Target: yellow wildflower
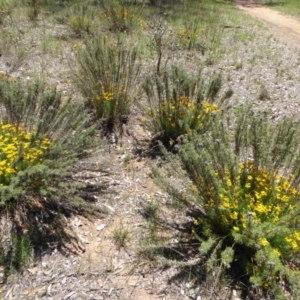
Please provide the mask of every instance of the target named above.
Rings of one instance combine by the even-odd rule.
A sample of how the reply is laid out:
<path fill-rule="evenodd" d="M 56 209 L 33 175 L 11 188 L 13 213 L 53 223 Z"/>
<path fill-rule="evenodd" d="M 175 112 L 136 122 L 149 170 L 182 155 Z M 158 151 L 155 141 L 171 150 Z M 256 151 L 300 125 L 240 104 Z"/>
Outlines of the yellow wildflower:
<path fill-rule="evenodd" d="M 251 189 L 251 184 L 250 183 L 246 183 L 245 188 L 249 189 L 250 187 Z"/>
<path fill-rule="evenodd" d="M 238 216 L 238 214 L 235 210 L 234 212 L 230 214 L 230 216 L 232 220 L 236 220 Z"/>
<path fill-rule="evenodd" d="M 300 242 L 300 232 L 299 231 L 295 231 L 294 234 L 294 236 L 297 242 Z"/>
<path fill-rule="evenodd" d="M 267 239 L 265 238 L 260 238 L 260 240 L 259 240 L 261 244 L 261 245 L 265 247 L 270 245 Z"/>
<path fill-rule="evenodd" d="M 193 225 L 197 225 L 196 226 L 200 224 L 200 220 L 199 219 L 195 219 L 193 223 L 195 224 Z"/>
<path fill-rule="evenodd" d="M 279 250 L 275 248 L 274 250 L 273 248 L 273 252 L 279 257 L 281 256 L 281 254 Z"/>

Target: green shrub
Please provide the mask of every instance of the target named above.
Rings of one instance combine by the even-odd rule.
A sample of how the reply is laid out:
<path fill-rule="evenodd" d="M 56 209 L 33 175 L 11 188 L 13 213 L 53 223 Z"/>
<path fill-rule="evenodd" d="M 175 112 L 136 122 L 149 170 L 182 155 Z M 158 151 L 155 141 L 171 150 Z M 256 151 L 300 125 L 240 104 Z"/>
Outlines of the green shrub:
<path fill-rule="evenodd" d="M 198 18 L 193 18 L 195 19 L 190 19 L 185 21 L 183 25 L 180 29 L 178 33 L 178 37 L 180 42 L 186 49 L 190 50 L 194 48 L 199 38 L 202 37 L 203 41 L 205 39 L 204 35 L 205 29 L 204 27 L 201 27 L 201 25 L 197 19 Z M 205 43 L 201 40 L 200 47 L 204 51 L 205 47 L 204 46 Z"/>
<path fill-rule="evenodd" d="M 217 105 L 212 103 L 216 98 L 221 87 L 221 77 L 217 76 L 207 85 L 205 85 L 200 73 L 195 77 L 190 76 L 183 70 L 177 67 L 173 67 L 170 71 L 165 72 L 161 75 L 157 75 L 149 76 L 143 84 L 143 88 L 146 94 L 149 106 L 145 110 L 149 117 L 149 121 L 147 125 L 153 134 L 162 133 L 161 139 L 165 146 L 172 145 L 179 136 L 184 135 L 192 131 L 198 132 L 203 131 L 213 115 L 217 114 L 220 111 Z"/>
<path fill-rule="evenodd" d="M 207 131 L 201 135 L 193 135 L 186 139 L 177 156 L 166 153 L 169 163 L 165 167 L 172 175 L 181 174 L 182 179 L 187 175 L 185 191 L 177 189 L 175 184 L 160 176 L 158 170 L 153 168 L 160 179 L 160 183 L 175 197 L 188 203 L 193 202 L 201 207 L 202 214 L 198 213 L 194 220 L 191 230 L 200 242 L 200 255 L 205 255 L 207 259 L 207 272 L 218 269 L 225 275 L 232 275 L 249 289 L 250 285 L 261 289 L 264 294 L 280 299 L 290 299 L 299 295 L 300 291 L 299 281 L 300 227 L 299 187 L 300 179 L 300 171 L 299 124 L 289 119 L 284 119 L 277 124 L 269 124 L 267 115 L 253 115 L 248 111 L 232 118 L 237 119 L 234 130 L 228 130 L 224 121 L 217 118 L 212 121 Z"/>
<path fill-rule="evenodd" d="M 69 25 L 77 36 L 79 37 L 83 36 L 84 32 L 90 34 L 93 21 L 93 15 L 88 6 L 84 4 L 80 5 L 75 5 L 73 10 L 74 12 L 69 20 Z"/>
<path fill-rule="evenodd" d="M 86 39 L 83 44 L 74 45 L 74 51 L 76 56 L 77 68 L 75 71 L 75 81 L 80 91 L 87 100 L 88 105 L 94 109 L 97 117 L 103 120 L 106 128 L 111 130 L 127 120 L 133 98 L 134 85 L 139 71 L 139 66 L 137 60 L 137 50 L 134 46 L 129 49 L 122 38 L 115 41 L 106 36 L 102 37 L 96 36 L 91 39 Z"/>
<path fill-rule="evenodd" d="M 100 17 L 103 21 L 107 23 L 108 29 L 113 32 L 125 32 L 129 33 L 134 29 L 144 29 L 144 23 L 142 17 L 141 17 L 143 9 L 143 5 L 134 5 L 122 3 L 121 1 L 115 0 L 105 0 L 100 2 L 100 6 L 101 8 Z"/>
<path fill-rule="evenodd" d="M 52 247 L 62 247 L 75 238 L 72 234 L 68 233 L 64 215 L 79 213 L 88 214 L 98 210 L 87 205 L 85 201 L 76 195 L 78 184 L 69 177 L 74 169 L 74 165 L 78 158 L 89 154 L 89 150 L 96 146 L 93 137 L 97 124 L 91 126 L 91 117 L 85 111 L 82 105 L 68 101 L 62 104 L 61 95 L 55 88 L 48 88 L 41 82 L 25 84 L 13 78 L 2 74 L 0 81 L 0 107 L 1 111 L 0 128 L 0 217 L 5 225 L 1 232 L 0 240 L 1 264 L 5 264 L 6 276 L 12 268 L 20 270 L 24 266 L 24 262 L 32 250 L 37 254 Z"/>
<path fill-rule="evenodd" d="M 89 33 L 90 31 L 91 23 L 92 23 L 90 19 L 86 17 L 76 16 L 75 16 L 71 18 L 69 23 L 71 28 L 78 37 L 82 36 L 82 32 L 84 32 Z"/>
<path fill-rule="evenodd" d="M 70 27 L 75 35 L 75 37 L 80 38 L 87 34 L 92 34 L 94 27 L 95 29 L 98 25 L 96 16 L 98 11 L 94 9 L 96 8 L 90 4 L 84 3 L 78 1 L 74 1 L 70 3 L 64 2 L 60 5 L 53 3 L 44 3 L 45 9 L 49 10 L 53 14 L 56 21 L 61 24 L 64 24 Z"/>
<path fill-rule="evenodd" d="M 224 25 L 227 21 L 228 14 L 231 14 L 233 7 L 223 2 L 216 3 L 215 1 L 211 0 L 200 1 L 190 0 L 182 1 L 182 5 L 172 5 L 171 12 L 170 11 L 171 4 L 165 7 L 166 14 L 171 19 L 174 26 L 176 38 L 177 36 L 178 47 L 182 49 L 199 51 L 203 55 L 205 54 L 207 60 L 210 60 L 212 64 L 224 50 L 221 42 L 224 35 Z M 160 9 L 164 10 L 164 6 Z"/>

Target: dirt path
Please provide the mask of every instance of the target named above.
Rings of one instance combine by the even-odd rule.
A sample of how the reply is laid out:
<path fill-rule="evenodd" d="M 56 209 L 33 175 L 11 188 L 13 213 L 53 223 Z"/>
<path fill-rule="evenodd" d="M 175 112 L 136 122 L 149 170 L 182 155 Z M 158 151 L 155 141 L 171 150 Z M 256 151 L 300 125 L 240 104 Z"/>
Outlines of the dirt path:
<path fill-rule="evenodd" d="M 257 18 L 270 27 L 270 32 L 289 45 L 289 46 L 294 47 L 300 50 L 300 18 L 291 17 L 291 16 L 284 15 L 272 9 L 258 5 L 254 1 L 250 0 L 236 0 L 237 4 L 240 10 L 253 17 Z"/>

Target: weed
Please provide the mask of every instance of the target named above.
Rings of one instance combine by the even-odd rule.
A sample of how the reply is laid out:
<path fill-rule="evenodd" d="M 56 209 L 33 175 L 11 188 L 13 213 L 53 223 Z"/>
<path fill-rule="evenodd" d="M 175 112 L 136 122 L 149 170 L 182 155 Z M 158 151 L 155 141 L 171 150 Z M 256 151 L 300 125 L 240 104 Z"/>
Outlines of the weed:
<path fill-rule="evenodd" d="M 166 33 L 166 28 L 159 22 L 153 36 L 154 46 L 157 55 L 156 74 L 159 75 L 161 71 L 161 65 L 163 53 L 163 46 L 164 37 Z"/>
<path fill-rule="evenodd" d="M 241 70 L 243 67 L 243 62 L 241 61 L 237 62 L 236 61 L 235 68 L 237 70 Z"/>
<path fill-rule="evenodd" d="M 124 156 L 124 161 L 123 162 L 125 167 L 128 167 L 130 164 L 130 162 L 132 159 L 131 155 L 128 153 Z"/>
<path fill-rule="evenodd" d="M 142 216 L 151 223 L 156 224 L 158 223 L 158 216 L 159 206 L 151 201 L 151 202 L 144 205 L 141 211 Z"/>
<path fill-rule="evenodd" d="M 130 233 L 129 230 L 123 228 L 123 226 L 120 227 L 122 228 L 115 229 L 113 232 L 113 237 L 114 241 L 117 245 L 119 247 L 125 247 L 127 242 L 128 242 L 130 235 L 129 237 Z"/>
<path fill-rule="evenodd" d="M 12 237 L 12 242 L 11 247 L 9 250 L 9 255 L 3 255 L 0 259 L 0 263 L 5 266 L 4 271 L 6 277 L 7 277 L 12 269 L 18 271 L 22 271 L 27 264 L 29 263 L 31 254 L 32 248 L 31 242 L 29 238 L 23 235 L 21 236 L 16 235 L 13 233 L 11 239 Z M 4 253 L 2 246 L 1 248 L 1 252 Z"/>
<path fill-rule="evenodd" d="M 198 17 L 194 19 L 188 19 L 190 20 L 184 22 L 184 26 L 180 29 L 178 34 L 180 42 L 187 50 L 190 50 L 195 47 L 195 45 L 199 37 L 203 35 L 204 36 L 205 28 L 200 26 Z M 204 44 L 203 42 L 200 46 L 200 47 L 204 53 L 205 48 Z M 202 38 L 205 39 L 204 37 Z"/>
<path fill-rule="evenodd" d="M 262 86 L 260 90 L 258 98 L 261 100 L 269 100 L 270 98 L 270 94 L 268 90 L 267 91 L 266 87 Z"/>

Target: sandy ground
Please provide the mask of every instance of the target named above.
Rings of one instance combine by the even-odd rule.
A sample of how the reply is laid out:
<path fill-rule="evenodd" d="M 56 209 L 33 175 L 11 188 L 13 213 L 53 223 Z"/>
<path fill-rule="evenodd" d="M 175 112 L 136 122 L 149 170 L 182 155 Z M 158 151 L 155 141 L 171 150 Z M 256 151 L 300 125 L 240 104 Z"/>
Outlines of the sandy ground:
<path fill-rule="evenodd" d="M 265 24 L 269 25 L 271 33 L 272 33 L 280 39 L 288 44 L 289 46 L 294 47 L 298 50 L 300 50 L 300 19 L 282 14 L 279 12 L 269 8 L 261 6 L 250 0 L 237 0 L 238 8 L 247 14 L 260 20 Z"/>

